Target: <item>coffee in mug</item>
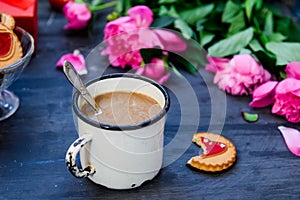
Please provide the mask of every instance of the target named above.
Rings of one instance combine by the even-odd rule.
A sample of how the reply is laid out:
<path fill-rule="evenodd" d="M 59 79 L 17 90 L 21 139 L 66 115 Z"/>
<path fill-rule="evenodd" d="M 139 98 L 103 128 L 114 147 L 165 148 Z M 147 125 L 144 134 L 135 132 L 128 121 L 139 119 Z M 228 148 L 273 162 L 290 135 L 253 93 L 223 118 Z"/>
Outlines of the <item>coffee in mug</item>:
<path fill-rule="evenodd" d="M 162 109 L 158 102 L 154 99 L 146 95 L 140 93 L 125 91 L 115 91 L 97 95 L 95 98 L 95 102 L 100 106 L 102 113 L 95 116 L 95 112 L 89 104 L 87 103 L 82 106 L 81 111 L 87 116 L 92 119 L 101 123 L 113 125 L 117 125 L 121 126 L 141 123 L 150 119 L 157 115 Z"/>

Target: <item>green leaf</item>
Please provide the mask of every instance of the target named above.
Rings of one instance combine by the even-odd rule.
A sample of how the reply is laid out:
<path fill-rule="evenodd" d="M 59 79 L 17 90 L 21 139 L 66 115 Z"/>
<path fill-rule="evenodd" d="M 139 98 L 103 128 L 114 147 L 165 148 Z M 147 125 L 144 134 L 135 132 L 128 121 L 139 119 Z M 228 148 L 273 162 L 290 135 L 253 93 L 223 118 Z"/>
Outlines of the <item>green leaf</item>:
<path fill-rule="evenodd" d="M 179 18 L 179 15 L 177 11 L 176 10 L 175 6 L 173 4 L 170 8 L 168 15 L 175 18 Z"/>
<path fill-rule="evenodd" d="M 197 31 L 201 31 L 206 27 L 202 24 L 205 23 L 207 19 L 201 19 L 197 21 L 196 24 L 196 29 Z"/>
<path fill-rule="evenodd" d="M 226 3 L 224 11 L 222 15 L 222 22 L 224 22 L 231 23 L 234 18 L 234 17 L 240 10 L 241 9 L 239 5 L 236 4 L 231 1 L 227 1 L 227 3 Z"/>
<path fill-rule="evenodd" d="M 184 38 L 189 39 L 192 37 L 193 33 L 193 31 L 186 22 L 180 19 L 176 19 L 174 23 L 174 27 L 180 30 L 181 33 L 183 34 Z"/>
<path fill-rule="evenodd" d="M 123 9 L 122 9 L 124 13 L 128 13 L 126 12 L 132 7 L 131 2 L 130 0 L 122 0 L 122 3 Z"/>
<path fill-rule="evenodd" d="M 270 40 L 270 41 L 275 42 L 281 42 L 287 38 L 287 37 L 283 35 L 280 33 L 274 33 L 269 36 Z"/>
<path fill-rule="evenodd" d="M 90 11 L 93 13 L 97 11 L 99 11 L 107 8 L 114 7 L 118 6 L 119 2 L 120 1 L 109 1 L 111 2 L 103 3 L 102 3 L 98 5 L 89 5 L 88 3 L 87 7 L 88 6 Z M 116 12 L 115 13 L 118 17 L 119 13 L 116 13 Z M 127 5 L 130 6 L 132 5 Z"/>
<path fill-rule="evenodd" d="M 257 39 L 253 39 L 249 44 L 250 48 L 255 52 L 260 51 L 264 51 L 264 49 L 261 45 Z"/>
<path fill-rule="evenodd" d="M 269 38 L 262 32 L 261 33 L 258 37 L 263 44 L 264 46 L 269 42 L 270 42 Z"/>
<path fill-rule="evenodd" d="M 249 21 L 251 20 L 252 15 L 252 11 L 254 6 L 257 2 L 256 0 L 246 0 L 245 3 L 245 7 L 246 15 Z"/>
<path fill-rule="evenodd" d="M 176 0 L 159 0 L 159 2 L 157 3 L 162 4 L 168 4 L 175 3 L 178 1 Z"/>
<path fill-rule="evenodd" d="M 202 30 L 201 32 L 200 30 L 200 42 L 201 46 L 205 46 L 207 44 L 212 41 L 215 36 L 215 34 Z"/>
<path fill-rule="evenodd" d="M 179 18 L 179 14 L 178 14 L 174 5 L 171 6 L 169 10 L 166 6 L 162 5 L 164 6 L 160 6 L 158 14 L 160 16 L 168 16 L 176 18 Z"/>
<path fill-rule="evenodd" d="M 258 121 L 259 117 L 259 115 L 258 114 L 254 114 L 245 112 L 241 112 L 242 116 L 243 117 L 245 121 L 250 122 L 254 122 Z"/>
<path fill-rule="evenodd" d="M 161 5 L 158 13 L 159 16 L 168 16 L 169 12 L 167 7 L 163 5 L 162 7 Z"/>
<path fill-rule="evenodd" d="M 285 65 L 292 61 L 299 62 L 300 60 L 300 43 L 286 42 L 270 42 L 266 44 L 266 48 L 275 55 L 277 59 L 276 61 L 276 65 Z"/>
<path fill-rule="evenodd" d="M 260 10 L 262 7 L 264 2 L 263 1 L 265 0 L 256 0 L 256 4 L 255 8 L 256 10 Z"/>
<path fill-rule="evenodd" d="M 246 24 L 245 22 L 244 13 L 242 10 L 240 13 L 239 11 L 239 14 L 234 17 L 229 28 L 229 31 L 228 31 L 230 35 L 234 34 L 245 28 Z"/>
<path fill-rule="evenodd" d="M 214 8 L 214 4 L 208 4 L 206 5 L 205 5 L 198 7 L 186 10 L 183 11 L 179 13 L 180 16 L 182 20 L 183 20 L 190 24 L 195 25 L 195 23 L 199 20 L 204 18 L 212 12 Z"/>
<path fill-rule="evenodd" d="M 273 23 L 274 25 L 273 20 L 273 14 L 271 12 L 267 12 L 265 20 L 264 33 L 267 35 L 265 36 L 269 36 L 273 34 L 273 25 L 274 27 Z"/>
<path fill-rule="evenodd" d="M 246 48 L 242 48 L 239 53 L 240 54 L 252 54 L 252 51 Z"/>
<path fill-rule="evenodd" d="M 116 6 L 115 8 L 115 12 L 119 13 L 119 14 L 123 12 L 123 8 L 122 1 L 119 1 Z"/>
<path fill-rule="evenodd" d="M 151 25 L 151 27 L 156 27 L 160 28 L 169 26 L 171 24 L 175 21 L 175 18 L 168 16 L 161 16 L 163 17 L 155 18 Z"/>
<path fill-rule="evenodd" d="M 209 48 L 208 49 L 208 54 L 215 57 L 222 57 L 235 54 L 236 53 L 237 53 L 243 48 L 249 44 L 253 37 L 253 29 L 254 28 L 250 27 L 249 28 L 245 30 L 235 34 L 230 37 L 229 37 L 218 42 Z"/>
<path fill-rule="evenodd" d="M 94 0 L 91 2 L 91 6 L 97 6 L 102 4 L 103 2 L 103 0 Z"/>

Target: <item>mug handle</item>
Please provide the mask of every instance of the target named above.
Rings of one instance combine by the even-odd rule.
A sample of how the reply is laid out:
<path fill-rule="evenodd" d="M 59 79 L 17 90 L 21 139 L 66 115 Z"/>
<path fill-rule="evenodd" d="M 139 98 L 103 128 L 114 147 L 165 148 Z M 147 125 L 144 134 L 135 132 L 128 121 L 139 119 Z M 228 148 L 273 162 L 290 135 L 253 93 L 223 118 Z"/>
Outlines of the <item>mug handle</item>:
<path fill-rule="evenodd" d="M 68 169 L 71 173 L 73 175 L 77 178 L 84 178 L 95 173 L 96 172 L 95 168 L 91 165 L 89 165 L 85 168 L 80 170 L 76 164 L 76 159 L 77 155 L 80 150 L 86 143 L 91 141 L 92 139 L 92 135 L 88 134 L 79 138 L 72 143 L 69 148 L 66 154 L 65 161 Z"/>

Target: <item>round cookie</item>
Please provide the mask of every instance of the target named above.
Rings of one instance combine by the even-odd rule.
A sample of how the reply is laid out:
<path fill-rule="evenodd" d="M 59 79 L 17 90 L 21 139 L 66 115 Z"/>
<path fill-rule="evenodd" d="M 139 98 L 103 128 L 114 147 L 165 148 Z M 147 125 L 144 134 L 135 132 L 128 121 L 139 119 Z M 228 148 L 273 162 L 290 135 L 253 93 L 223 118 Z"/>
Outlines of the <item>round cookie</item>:
<path fill-rule="evenodd" d="M 22 47 L 20 42 L 17 36 L 13 31 L 15 24 L 14 18 L 10 15 L 2 13 L 0 13 L 1 18 L 0 25 L 0 68 L 3 68 L 12 64 L 16 62 L 22 58 L 23 54 Z"/>
<path fill-rule="evenodd" d="M 187 163 L 189 165 L 200 170 L 211 172 L 221 171 L 226 169 L 233 165 L 236 160 L 236 149 L 233 143 L 229 140 L 224 137 L 217 134 L 211 133 L 196 133 L 193 137 L 192 141 L 196 143 L 203 151 L 203 153 L 197 156 L 192 157 Z"/>

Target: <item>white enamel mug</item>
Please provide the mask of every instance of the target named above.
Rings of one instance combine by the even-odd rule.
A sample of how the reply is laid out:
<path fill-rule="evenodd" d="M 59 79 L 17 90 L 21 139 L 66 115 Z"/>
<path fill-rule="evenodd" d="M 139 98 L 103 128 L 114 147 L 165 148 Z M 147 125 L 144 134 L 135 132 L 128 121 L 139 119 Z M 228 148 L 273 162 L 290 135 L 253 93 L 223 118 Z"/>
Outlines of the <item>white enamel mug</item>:
<path fill-rule="evenodd" d="M 79 138 L 71 144 L 66 154 L 66 163 L 69 170 L 75 177 L 80 178 L 87 177 L 95 183 L 114 189 L 128 189 L 140 186 L 143 182 L 153 179 L 158 173 L 162 166 L 163 154 L 163 145 L 165 118 L 170 105 L 170 100 L 167 91 L 159 84 L 150 79 L 139 75 L 118 73 L 104 76 L 90 81 L 86 85 L 92 96 L 114 91 L 127 91 L 140 93 L 153 98 L 161 105 L 162 111 L 154 117 L 142 123 L 125 126 L 119 126 L 102 124 L 87 117 L 79 110 L 85 102 L 78 92 L 74 93 L 72 101 L 77 125 Z M 75 161 L 79 151 L 82 169 L 78 168 Z"/>

